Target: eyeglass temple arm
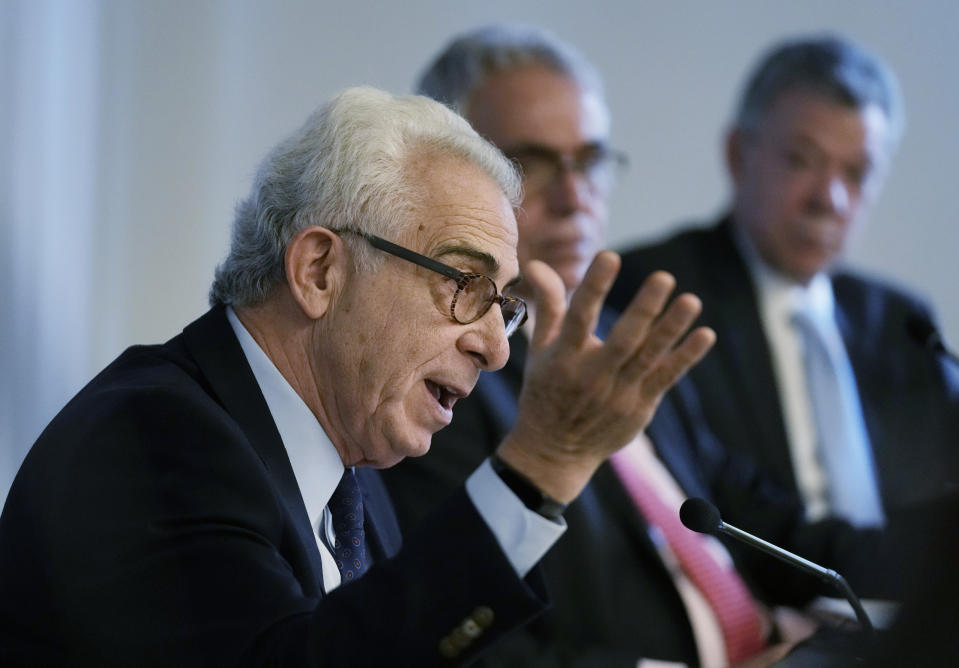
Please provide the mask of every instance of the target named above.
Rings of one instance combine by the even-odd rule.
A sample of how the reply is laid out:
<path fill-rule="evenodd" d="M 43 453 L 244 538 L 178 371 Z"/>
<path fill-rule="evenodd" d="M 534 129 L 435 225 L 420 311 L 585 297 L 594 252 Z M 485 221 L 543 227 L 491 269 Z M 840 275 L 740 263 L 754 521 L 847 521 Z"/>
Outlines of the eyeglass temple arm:
<path fill-rule="evenodd" d="M 464 273 L 454 268 L 439 262 L 429 257 L 415 252 L 393 243 L 375 235 L 362 235 L 376 248 L 399 257 L 408 261 L 436 272 L 456 281 L 460 281 L 463 277 Z"/>

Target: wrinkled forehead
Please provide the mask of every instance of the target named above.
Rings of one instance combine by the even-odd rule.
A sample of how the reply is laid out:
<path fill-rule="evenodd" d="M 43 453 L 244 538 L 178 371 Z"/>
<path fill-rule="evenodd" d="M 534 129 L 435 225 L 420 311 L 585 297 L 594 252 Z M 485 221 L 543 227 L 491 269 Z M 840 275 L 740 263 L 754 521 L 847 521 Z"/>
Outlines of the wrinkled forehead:
<path fill-rule="evenodd" d="M 601 95 L 591 89 L 582 87 L 575 79 L 545 67 L 536 65 L 492 72 L 474 89 L 469 106 L 463 111 L 476 130 L 504 149 L 519 143 L 533 143 L 560 150 L 573 150 L 583 143 L 607 140 L 610 124 L 609 114 Z"/>
<path fill-rule="evenodd" d="M 499 184 L 479 167 L 460 158 L 443 156 L 418 165 L 414 184 L 416 193 L 409 220 L 410 237 L 406 240 L 418 252 L 449 261 L 458 256 L 470 270 L 489 274 L 498 284 L 513 279 L 519 272 L 517 257 L 518 230 L 513 208 Z"/>

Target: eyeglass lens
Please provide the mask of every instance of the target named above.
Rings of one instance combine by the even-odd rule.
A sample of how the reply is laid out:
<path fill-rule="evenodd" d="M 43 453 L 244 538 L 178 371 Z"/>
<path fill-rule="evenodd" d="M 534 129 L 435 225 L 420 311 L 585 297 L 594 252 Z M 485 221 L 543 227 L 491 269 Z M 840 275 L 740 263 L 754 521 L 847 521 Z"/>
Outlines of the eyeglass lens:
<path fill-rule="evenodd" d="M 464 283 L 460 285 L 452 307 L 453 318 L 458 322 L 465 324 L 473 322 L 484 315 L 497 298 L 497 289 L 495 283 L 487 276 L 480 274 L 466 274 Z M 507 336 L 511 334 L 522 324 L 525 314 L 525 305 L 522 301 L 504 298 L 500 305 L 506 328 Z"/>
<path fill-rule="evenodd" d="M 565 156 L 545 147 L 531 146 L 516 151 L 513 156 L 520 165 L 528 190 L 537 190 L 545 187 L 556 180 L 565 169 L 580 175 L 592 186 L 601 190 L 605 190 L 611 187 L 615 181 L 618 171 L 625 166 L 625 159 L 623 155 L 604 146 L 586 146 L 574 155 Z"/>

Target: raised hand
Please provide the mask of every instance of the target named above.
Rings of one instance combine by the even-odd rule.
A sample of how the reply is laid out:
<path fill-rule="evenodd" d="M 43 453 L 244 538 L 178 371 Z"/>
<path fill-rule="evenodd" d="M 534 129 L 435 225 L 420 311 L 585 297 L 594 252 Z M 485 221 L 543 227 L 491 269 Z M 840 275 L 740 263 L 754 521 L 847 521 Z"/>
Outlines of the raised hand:
<path fill-rule="evenodd" d="M 686 334 L 702 308 L 698 298 L 686 293 L 668 302 L 676 281 L 667 273 L 659 271 L 648 278 L 603 342 L 594 333 L 602 304 L 618 270 L 620 258 L 607 250 L 597 255 L 566 308 L 565 290 L 558 276 L 546 264 L 531 260 L 524 271 L 535 292 L 535 327 L 521 395 L 517 423 L 498 450 L 499 456 L 557 501 L 567 502 L 575 498 L 605 459 L 634 438 L 647 425 L 664 393 L 709 350 L 716 338 L 709 328 L 698 328 Z"/>

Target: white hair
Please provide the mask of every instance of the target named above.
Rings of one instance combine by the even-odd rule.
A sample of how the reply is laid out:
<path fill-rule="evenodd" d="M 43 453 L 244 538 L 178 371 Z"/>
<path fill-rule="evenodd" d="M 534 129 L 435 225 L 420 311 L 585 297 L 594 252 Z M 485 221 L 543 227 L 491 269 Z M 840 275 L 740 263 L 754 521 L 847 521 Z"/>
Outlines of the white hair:
<path fill-rule="evenodd" d="M 275 147 L 261 162 L 248 197 L 236 206 L 229 257 L 217 267 L 209 296 L 210 302 L 246 306 L 263 302 L 275 288 L 285 282 L 284 258 L 287 246 L 299 231 L 314 224 L 332 229 L 347 229 L 394 238 L 413 222 L 406 213 L 415 196 L 418 176 L 410 167 L 413 158 L 425 156 L 452 156 L 469 162 L 496 182 L 514 207 L 520 202 L 521 182 L 512 164 L 470 127 L 468 123 L 441 104 L 421 96 L 395 96 L 369 87 L 349 88 L 315 111 L 298 131 Z M 356 245 L 356 262 L 363 267 L 375 264 L 366 245 Z"/>

